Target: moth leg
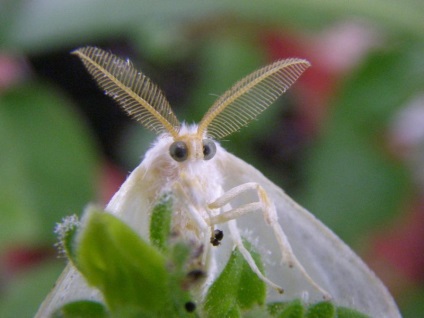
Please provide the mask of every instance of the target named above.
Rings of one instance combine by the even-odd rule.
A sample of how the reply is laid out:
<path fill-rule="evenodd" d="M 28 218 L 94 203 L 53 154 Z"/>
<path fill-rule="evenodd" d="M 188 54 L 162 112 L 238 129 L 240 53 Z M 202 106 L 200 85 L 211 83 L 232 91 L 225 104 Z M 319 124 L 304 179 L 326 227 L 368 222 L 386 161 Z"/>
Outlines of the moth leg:
<path fill-rule="evenodd" d="M 236 224 L 236 220 L 228 220 L 228 227 L 230 231 L 232 237 L 238 249 L 254 273 L 264 282 L 282 294 L 285 290 L 279 286 L 271 281 L 261 273 L 254 260 L 250 253 L 243 244 L 241 236 Z"/>
<path fill-rule="evenodd" d="M 226 192 L 219 198 L 207 206 L 212 209 L 222 208 L 232 200 L 242 193 L 252 190 L 256 191 L 260 201 L 245 204 L 236 208 L 230 209 L 218 215 L 209 218 L 209 225 L 215 225 L 221 223 L 229 222 L 238 218 L 243 215 L 256 211 L 262 211 L 265 221 L 272 229 L 282 255 L 282 263 L 286 264 L 290 267 L 297 267 L 298 269 L 309 283 L 322 293 L 324 299 L 331 299 L 330 294 L 322 288 L 312 279 L 293 252 L 290 244 L 278 221 L 277 213 L 274 205 L 267 195 L 265 190 L 258 184 L 253 182 L 249 182 L 235 187 Z M 252 270 L 256 272 L 252 265 L 248 262 L 251 266 Z M 247 262 L 246 256 L 242 253 L 246 260 Z"/>

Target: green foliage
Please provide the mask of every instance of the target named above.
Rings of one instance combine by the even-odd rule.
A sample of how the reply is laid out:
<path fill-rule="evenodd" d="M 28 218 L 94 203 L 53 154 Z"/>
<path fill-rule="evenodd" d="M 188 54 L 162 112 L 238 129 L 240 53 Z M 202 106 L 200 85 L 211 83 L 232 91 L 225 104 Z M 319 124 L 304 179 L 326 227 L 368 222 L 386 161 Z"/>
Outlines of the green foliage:
<path fill-rule="evenodd" d="M 74 265 L 78 264 L 76 262 L 76 236 L 81 225 L 80 221 L 76 215 L 72 215 L 67 217 L 63 219 L 61 223 L 57 224 L 56 229 L 55 227 L 55 232 L 58 236 L 58 242 L 56 245 L 60 253 L 61 253 L 69 259 Z"/>
<path fill-rule="evenodd" d="M 321 302 L 314 304 L 310 305 L 306 305 L 302 304 L 299 300 L 293 300 L 295 301 L 284 303 L 273 303 L 268 305 L 268 312 L 272 317 L 285 318 L 366 318 L 369 317 L 355 310 L 343 307 L 337 307 L 330 302 Z"/>
<path fill-rule="evenodd" d="M 77 317 L 82 318 L 105 318 L 109 316 L 105 308 L 101 303 L 89 301 L 77 301 L 65 305 L 54 313 L 52 318 L 73 318 Z"/>
<path fill-rule="evenodd" d="M 163 308 L 165 304 L 163 295 L 166 294 L 166 280 L 165 258 L 155 249 L 144 242 L 126 225 L 110 214 L 92 211 L 89 215 L 84 229 L 80 234 L 76 258 L 79 270 L 83 273 L 89 284 L 100 289 L 110 309 L 114 311 L 126 306 L 140 307 L 143 309 L 157 311 Z"/>
<path fill-rule="evenodd" d="M 4 155 L 0 156 L 0 210 L 2 214 L 0 225 L 0 249 L 11 243 L 22 242 L 34 243 L 42 241 L 51 244 L 55 239 L 53 232 L 54 225 L 70 211 L 79 211 L 93 196 L 93 179 L 95 175 L 95 158 L 92 146 L 83 129 L 77 120 L 77 116 L 72 112 L 66 99 L 46 86 L 34 83 L 12 89 L 0 96 L 0 147 Z"/>
<path fill-rule="evenodd" d="M 52 287 L 62 271 L 63 271 L 63 261 L 54 261 L 48 262 L 40 266 L 36 266 L 16 277 L 13 285 L 9 288 L 8 293 L 2 293 L 0 300 L 0 317 L 5 318 L 28 317 L 33 317 L 39 306 L 44 299 L 47 293 Z"/>
<path fill-rule="evenodd" d="M 330 318 L 335 317 L 336 311 L 334 305 L 328 302 L 321 302 L 308 308 L 307 312 L 306 313 L 305 318 Z"/>
<path fill-rule="evenodd" d="M 153 2 L 110 2 L 99 10 L 99 4 L 92 0 L 77 5 L 64 3 L 51 0 L 40 3 L 36 6 L 22 6 L 18 8 L 9 4 L 8 9 L 12 16 L 6 14 L 0 15 L 1 44 L 28 50 L 40 50 L 66 44 L 91 41 L 110 35 L 120 35 L 124 32 L 133 37 L 135 42 L 140 41 L 141 34 L 145 35 L 146 29 L 149 33 L 149 43 L 144 42 L 144 46 L 156 46 L 182 39 L 183 28 L 201 18 L 216 17 L 233 13 L 235 17 L 266 23 L 281 27 L 291 25 L 304 28 L 315 29 L 336 21 L 357 16 L 368 19 L 395 34 L 406 35 L 422 38 L 424 26 L 422 16 L 424 9 L 421 2 L 414 0 L 405 0 L 401 4 L 396 0 L 385 1 L 377 0 L 342 2 L 335 0 L 320 0 L 316 1 L 298 0 L 249 2 L 241 1 L 203 1 L 183 0 L 177 1 L 161 0 Z"/>
<path fill-rule="evenodd" d="M 232 254 L 222 273 L 216 280 L 209 289 L 205 301 L 204 309 L 207 317 L 239 317 L 242 310 L 249 309 L 256 305 L 264 305 L 266 294 L 266 288 L 265 284 L 251 269 L 238 249 L 235 249 Z M 259 269 L 263 271 L 263 266 L 259 254 L 255 252 L 251 245 L 246 240 L 244 244 L 250 253 Z"/>
<path fill-rule="evenodd" d="M 170 196 L 165 195 L 160 201 L 153 209 L 151 214 L 150 225 L 150 240 L 152 244 L 162 251 L 166 252 L 168 240 L 169 239 L 172 213 L 171 208 L 172 201 Z"/>
<path fill-rule="evenodd" d="M 268 305 L 268 310 L 271 315 L 275 317 L 282 318 L 294 318 L 303 317 L 304 315 L 304 310 L 305 312 L 304 306 L 299 300 L 295 300 L 295 301 L 288 303 L 273 303 Z"/>
<path fill-rule="evenodd" d="M 78 317 L 87 310 L 96 313 L 101 317 L 105 316 L 122 317 L 144 316 L 148 317 L 165 316 L 176 314 L 181 317 L 188 315 L 183 306 L 190 301 L 189 294 L 181 288 L 185 275 L 185 265 L 190 253 L 186 245 L 177 243 L 165 248 L 169 253 L 162 254 L 157 248 L 146 243 L 124 223 L 112 215 L 91 207 L 87 211 L 79 231 L 76 236 L 63 234 L 65 240 L 73 239 L 75 243 L 63 242 L 65 248 L 71 247 L 67 254 L 73 256 L 72 261 L 84 276 L 89 284 L 97 288 L 101 291 L 107 306 L 107 311 L 98 304 L 85 301 L 68 304 L 56 312 L 57 317 Z M 167 213 L 166 205 L 162 205 L 162 212 Z M 70 232 L 74 231 L 73 227 L 68 227 Z M 156 227 L 163 227 L 160 223 Z"/>
<path fill-rule="evenodd" d="M 335 317 L 342 318 L 367 318 L 368 316 L 358 312 L 349 308 L 343 307 L 338 307 L 336 313 L 337 316 Z"/>
<path fill-rule="evenodd" d="M 100 289 L 106 304 L 86 300 L 72 302 L 64 305 L 54 313 L 54 318 L 99 317 L 122 317 L 126 318 L 139 317 L 262 317 L 297 318 L 361 318 L 365 316 L 353 310 L 341 307 L 335 307 L 331 302 L 323 302 L 311 305 L 306 305 L 297 300 L 287 303 L 273 303 L 265 306 L 266 285 L 252 270 L 238 249 L 234 250 L 222 272 L 210 287 L 203 303 L 194 304 L 197 283 L 187 275 L 192 252 L 188 245 L 182 242 L 167 239 L 162 242 L 166 245 L 155 246 L 146 243 L 128 226 L 111 214 L 90 207 L 86 212 L 81 226 L 76 235 L 61 233 L 64 240 L 73 240 L 75 243 L 63 242 L 63 246 L 68 249 L 67 254 L 73 256 L 72 260 L 89 284 Z M 245 247 L 251 254 L 258 268 L 263 272 L 263 266 L 260 256 L 248 241 L 244 241 Z M 170 206 L 161 201 L 153 210 L 166 214 L 170 212 Z M 163 232 L 163 224 L 156 223 L 150 227 L 155 231 Z M 61 228 L 73 234 L 76 228 L 66 225 Z"/>
<path fill-rule="evenodd" d="M 318 144 L 314 147 L 309 156 L 305 175 L 308 192 L 300 200 L 324 222 L 350 244 L 357 243 L 356 239 L 393 217 L 397 213 L 411 191 L 411 186 L 407 168 L 400 162 L 395 161 L 383 147 L 388 122 L 403 105 L 408 102 L 416 88 L 424 85 L 423 77 L 424 65 L 416 55 L 423 50 L 423 46 L 411 45 L 408 50 L 403 49 L 376 53 L 357 71 L 347 83 L 336 103 L 332 116 L 326 124 L 324 133 Z"/>

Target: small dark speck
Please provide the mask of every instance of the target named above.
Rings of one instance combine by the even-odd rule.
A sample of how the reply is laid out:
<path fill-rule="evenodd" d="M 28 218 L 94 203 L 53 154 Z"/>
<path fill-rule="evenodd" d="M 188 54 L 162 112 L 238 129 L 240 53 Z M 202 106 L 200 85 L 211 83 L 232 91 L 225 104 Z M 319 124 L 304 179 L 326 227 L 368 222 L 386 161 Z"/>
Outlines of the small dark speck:
<path fill-rule="evenodd" d="M 193 312 L 196 308 L 196 304 L 194 302 L 188 301 L 190 302 L 185 303 L 185 308 L 187 312 Z"/>

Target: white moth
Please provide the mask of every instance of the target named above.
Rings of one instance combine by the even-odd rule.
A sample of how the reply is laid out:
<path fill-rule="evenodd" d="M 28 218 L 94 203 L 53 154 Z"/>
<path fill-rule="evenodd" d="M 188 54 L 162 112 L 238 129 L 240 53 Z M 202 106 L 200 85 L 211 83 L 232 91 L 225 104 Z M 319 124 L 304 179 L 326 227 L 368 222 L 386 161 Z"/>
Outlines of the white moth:
<path fill-rule="evenodd" d="M 384 286 L 353 251 L 311 214 L 296 203 L 281 190 L 253 167 L 224 150 L 216 141 L 238 130 L 256 117 L 286 91 L 310 65 L 307 61 L 299 59 L 281 60 L 258 70 L 239 81 L 213 104 L 198 125 L 189 125 L 179 122 L 161 91 L 143 74 L 134 69 L 130 63 L 98 48 L 86 47 L 74 51 L 100 86 L 121 105 L 126 112 L 147 128 L 159 134 L 157 140 L 146 154 L 142 162 L 130 175 L 105 209 L 122 219 L 144 238 L 149 239 L 149 211 L 164 193 L 171 193 L 173 200 L 172 231 L 183 239 L 196 244 L 202 251 L 200 261 L 206 270 L 208 278 L 204 285 L 205 290 L 217 276 L 225 265 L 233 248 L 237 247 L 250 267 L 269 287 L 267 301 L 285 301 L 297 298 L 312 302 L 330 299 L 340 306 L 351 307 L 371 316 L 380 317 L 401 317 L 394 301 Z M 88 287 L 81 276 L 72 265 L 68 265 L 52 292 L 39 309 L 38 316 L 42 317 L 67 302 L 79 299 L 99 299 L 99 292 Z M 242 237 L 247 237 L 261 254 L 265 268 L 265 276 L 260 272 L 249 252 L 243 244 Z"/>

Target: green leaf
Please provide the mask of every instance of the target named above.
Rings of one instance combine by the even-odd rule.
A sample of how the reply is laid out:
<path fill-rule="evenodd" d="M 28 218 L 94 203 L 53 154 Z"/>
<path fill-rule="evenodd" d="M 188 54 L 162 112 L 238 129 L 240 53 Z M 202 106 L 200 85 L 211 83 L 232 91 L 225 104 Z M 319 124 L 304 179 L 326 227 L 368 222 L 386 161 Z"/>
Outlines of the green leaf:
<path fill-rule="evenodd" d="M 53 262 L 47 262 L 38 266 L 33 267 L 14 277 L 14 280 L 3 286 L 6 292 L 2 293 L 0 299 L 0 317 L 5 318 L 28 317 L 33 317 L 44 298 L 52 288 L 57 278 L 63 270 L 65 264 L 61 261 L 57 261 Z"/>
<path fill-rule="evenodd" d="M 61 223 L 58 223 L 55 229 L 55 233 L 59 236 L 58 237 L 59 242 L 56 244 L 59 250 L 59 252 L 65 254 L 72 263 L 77 267 L 76 256 L 76 238 L 81 225 L 79 220 L 76 215 L 71 215 L 63 219 Z"/>
<path fill-rule="evenodd" d="M 79 237 L 79 245 L 77 249 L 77 259 L 78 267 L 90 284 L 100 289 L 109 308 L 113 311 L 126 307 L 132 307 L 155 311 L 159 311 L 166 307 L 168 298 L 167 289 L 168 277 L 165 265 L 165 258 L 153 247 L 144 242 L 136 233 L 120 220 L 110 214 L 92 210 L 88 214 L 87 219 L 83 226 L 83 230 Z"/>
<path fill-rule="evenodd" d="M 34 244 L 41 243 L 52 244 L 56 239 L 52 230 L 57 222 L 71 211 L 80 211 L 87 201 L 94 197 L 94 182 L 96 171 L 95 157 L 88 133 L 76 114 L 72 112 L 72 104 L 50 87 L 31 82 L 27 85 L 16 87 L 0 95 L 0 148 L 2 152 L 0 160 L 0 210 L 2 217 L 0 224 L 0 249 L 8 244 L 25 243 Z"/>
<path fill-rule="evenodd" d="M 303 304 L 299 299 L 297 299 L 290 302 L 279 302 L 268 304 L 268 311 L 272 317 L 285 318 L 334 318 L 367 318 L 368 316 L 357 311 L 349 308 L 343 307 L 336 307 L 333 303 L 329 302 L 321 302 L 307 306 Z"/>
<path fill-rule="evenodd" d="M 370 317 L 357 311 L 356 310 L 344 307 L 336 307 L 333 303 L 329 302 L 322 302 L 314 304 L 307 306 L 302 303 L 300 299 L 296 299 L 290 302 L 277 302 L 268 304 L 268 312 L 272 317 L 285 318 L 346 318 L 365 318 Z"/>
<path fill-rule="evenodd" d="M 196 285 L 197 282 L 192 282 L 187 273 L 187 265 L 191 252 L 188 245 L 180 241 L 169 241 L 170 237 L 172 214 L 172 199 L 169 194 L 165 194 L 159 199 L 159 203 L 155 205 L 152 211 L 150 222 L 150 242 L 168 257 L 166 262 L 169 276 L 169 282 L 168 286 L 170 293 L 170 302 L 167 306 L 167 310 L 163 310 L 163 314 L 171 315 L 175 315 L 179 317 L 184 317 L 191 314 L 186 309 L 186 304 L 192 301 L 189 291 L 192 286 Z M 202 280 L 203 276 L 199 278 Z"/>
<path fill-rule="evenodd" d="M 239 316 L 240 310 L 252 309 L 255 305 L 264 305 L 266 294 L 266 285 L 251 269 L 240 252 L 236 248 L 233 252 L 227 264 L 222 272 L 209 289 L 205 302 L 204 308 L 206 317 L 225 317 L 223 316 L 235 317 Z M 244 240 L 244 245 L 251 254 L 260 270 L 263 271 L 263 266 L 259 254 L 255 252 L 250 244 Z"/>
<path fill-rule="evenodd" d="M 355 310 L 349 308 L 343 307 L 338 307 L 337 310 L 337 318 L 369 318 L 369 316 L 361 313 Z"/>
<path fill-rule="evenodd" d="M 187 264 L 192 251 L 190 250 L 189 246 L 181 242 L 177 242 L 177 243 L 170 245 L 167 261 L 167 266 L 169 277 L 169 282 L 168 286 L 170 297 L 169 303 L 162 313 L 166 316 L 189 317 L 193 317 L 193 313 L 188 312 L 186 309 L 186 304 L 193 301 L 190 291 L 191 287 L 195 286 L 194 282 L 187 282 Z"/>
<path fill-rule="evenodd" d="M 424 286 L 417 286 L 417 287 L 403 293 L 402 297 L 398 298 L 402 316 L 404 318 L 415 318 L 417 315 L 417 313 L 424 313 Z"/>
<path fill-rule="evenodd" d="M 268 311 L 266 307 L 259 307 L 257 306 L 252 309 L 247 311 L 242 314 L 243 318 L 273 318 L 273 317 Z"/>
<path fill-rule="evenodd" d="M 276 303 L 268 304 L 268 310 L 272 316 L 280 318 L 302 318 L 304 315 L 304 307 L 300 300 L 294 300 L 294 301 L 287 303 L 280 303 L 282 302 Z"/>
<path fill-rule="evenodd" d="M 5 28 L 2 44 L 17 48 L 38 49 L 72 43 L 89 42 L 107 36 L 117 36 L 123 32 L 127 35 L 142 30 L 148 30 L 148 38 L 163 38 L 163 31 L 180 34 L 185 30 L 198 26 L 199 20 L 208 21 L 218 21 L 211 27 L 216 32 L 222 31 L 221 23 L 228 23 L 233 29 L 239 20 L 247 24 L 246 36 L 252 37 L 252 26 L 256 22 L 261 25 L 268 25 L 284 27 L 290 26 L 313 28 L 314 32 L 319 26 L 345 20 L 354 16 L 365 21 L 369 20 L 379 27 L 384 27 L 393 32 L 414 35 L 422 39 L 424 24 L 422 20 L 423 7 L 419 0 L 405 0 L 401 3 L 395 0 L 385 1 L 380 0 L 354 1 L 321 0 L 315 1 L 301 0 L 248 2 L 244 1 L 195 1 L 191 0 L 142 2 L 137 1 L 111 2 L 99 10 L 99 2 L 92 0 L 71 4 L 50 0 L 46 0 L 37 5 L 13 7 L 7 5 L 7 11 L 0 16 L 6 19 L 0 26 Z M 234 17 L 229 23 L 225 18 L 229 11 Z"/>
<path fill-rule="evenodd" d="M 170 234 L 172 215 L 172 200 L 169 195 L 165 194 L 154 207 L 152 211 L 150 222 L 150 240 L 154 246 L 155 246 L 165 253 L 167 250 L 168 242 Z"/>
<path fill-rule="evenodd" d="M 346 84 L 341 95 L 333 107 L 334 111 L 326 124 L 320 141 L 313 150 L 306 165 L 305 182 L 308 188 L 304 198 L 299 200 L 320 219 L 350 244 L 354 243 L 366 233 L 382 225 L 400 211 L 411 192 L 410 174 L 402 162 L 395 160 L 388 150 L 387 128 L 398 110 L 409 102 L 414 95 L 422 91 L 424 66 L 421 57 L 424 51 L 424 46 L 410 45 L 400 47 L 395 50 L 374 53 Z"/>
<path fill-rule="evenodd" d="M 305 318 L 335 318 L 336 316 L 336 310 L 334 306 L 331 302 L 321 302 L 316 304 L 309 307 L 305 315 Z"/>
<path fill-rule="evenodd" d="M 88 282 L 100 290 L 113 316 L 120 317 L 148 317 L 165 316 L 192 317 L 197 315 L 186 310 L 186 304 L 193 301 L 189 289 L 195 284 L 187 278 L 187 264 L 190 258 L 191 251 L 188 245 L 178 241 L 168 244 L 166 239 L 162 242 L 167 251 L 163 254 L 157 251 L 156 247 L 146 243 L 125 224 L 114 216 L 90 206 L 86 210 L 81 226 L 74 216 L 66 219 L 58 226 L 56 231 L 60 234 L 63 246 L 66 250 L 72 261 Z M 61 313 L 71 310 L 84 310 L 83 304 L 62 308 Z"/>
<path fill-rule="evenodd" d="M 77 301 L 65 305 L 53 314 L 53 318 L 105 318 L 110 317 L 106 309 L 103 304 L 97 302 L 89 301 Z"/>

